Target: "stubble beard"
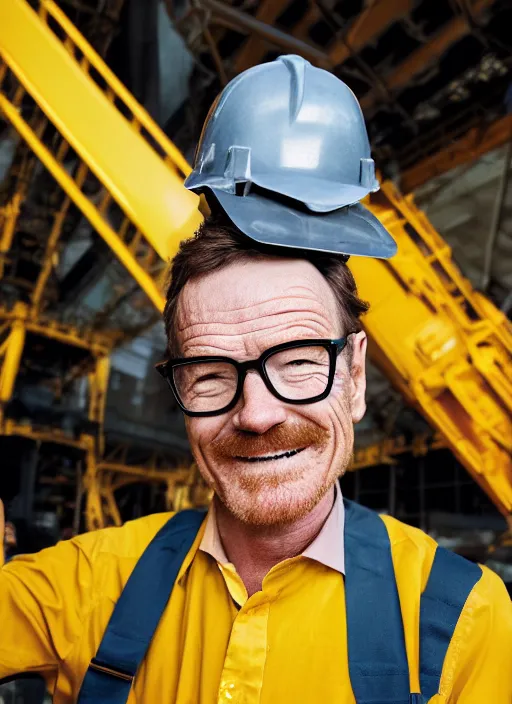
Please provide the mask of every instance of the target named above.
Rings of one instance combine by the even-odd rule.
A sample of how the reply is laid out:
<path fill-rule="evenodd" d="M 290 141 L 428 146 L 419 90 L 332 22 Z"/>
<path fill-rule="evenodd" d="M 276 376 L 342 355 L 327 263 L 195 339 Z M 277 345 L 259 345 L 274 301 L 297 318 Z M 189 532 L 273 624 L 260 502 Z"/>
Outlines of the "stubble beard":
<path fill-rule="evenodd" d="M 233 463 L 233 455 L 241 452 L 264 451 L 265 447 L 273 450 L 291 448 L 296 443 L 304 442 L 304 433 L 296 433 L 296 437 L 290 436 L 288 428 L 269 433 L 270 437 L 261 436 L 254 438 L 235 437 L 213 447 L 213 457 L 218 450 L 218 462 L 222 463 L 224 451 L 229 453 L 230 461 L 225 456 L 225 461 L 232 465 L 232 475 L 223 475 L 224 481 L 209 481 L 210 486 L 229 512 L 243 524 L 254 527 L 275 527 L 289 525 L 306 517 L 331 489 L 338 478 L 344 474 L 352 456 L 353 432 L 345 433 L 344 441 L 345 451 L 334 467 L 332 458 L 322 456 L 329 445 L 330 433 L 315 426 L 305 433 L 308 440 L 304 459 L 288 469 L 284 464 L 282 469 L 277 465 L 275 471 L 267 471 L 264 464 L 250 465 Z M 321 480 L 315 480 L 320 474 Z"/>
<path fill-rule="evenodd" d="M 229 512 L 238 520 L 246 525 L 254 527 L 275 527 L 289 525 L 306 517 L 332 488 L 335 483 L 345 472 L 352 458 L 352 437 L 345 437 L 346 450 L 335 468 L 329 458 L 321 458 L 327 446 L 307 450 L 309 462 L 303 461 L 291 471 L 277 469 L 271 472 L 238 471 L 232 479 L 221 482 L 210 482 L 211 487 Z M 329 464 L 322 472 L 322 459 Z M 322 480 L 312 481 L 320 475 Z"/>

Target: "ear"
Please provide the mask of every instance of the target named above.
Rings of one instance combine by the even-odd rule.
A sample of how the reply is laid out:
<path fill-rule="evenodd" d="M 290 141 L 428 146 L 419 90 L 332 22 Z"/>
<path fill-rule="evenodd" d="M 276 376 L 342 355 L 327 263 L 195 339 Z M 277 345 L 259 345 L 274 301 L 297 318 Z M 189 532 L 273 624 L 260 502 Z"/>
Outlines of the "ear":
<path fill-rule="evenodd" d="M 351 376 L 351 407 L 353 423 L 358 423 L 363 417 L 366 411 L 365 390 L 366 392 L 366 361 L 367 337 L 365 332 L 362 331 L 352 336 L 353 353 L 352 356 L 352 364 L 350 372 Z"/>

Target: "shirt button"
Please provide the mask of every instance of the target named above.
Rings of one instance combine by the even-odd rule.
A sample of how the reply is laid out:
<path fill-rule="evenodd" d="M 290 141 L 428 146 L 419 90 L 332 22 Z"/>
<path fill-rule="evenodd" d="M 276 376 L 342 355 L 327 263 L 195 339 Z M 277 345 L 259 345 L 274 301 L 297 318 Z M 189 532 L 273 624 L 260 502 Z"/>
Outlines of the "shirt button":
<path fill-rule="evenodd" d="M 228 682 L 221 682 L 219 694 L 219 699 L 222 701 L 232 701 L 233 699 L 235 687 L 235 683 L 227 681 Z"/>

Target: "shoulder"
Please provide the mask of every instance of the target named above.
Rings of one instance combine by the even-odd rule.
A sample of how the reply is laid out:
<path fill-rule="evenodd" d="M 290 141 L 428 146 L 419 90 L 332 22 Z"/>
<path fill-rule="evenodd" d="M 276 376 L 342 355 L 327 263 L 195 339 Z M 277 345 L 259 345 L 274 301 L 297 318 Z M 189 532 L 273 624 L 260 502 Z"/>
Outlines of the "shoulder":
<path fill-rule="evenodd" d="M 134 565 L 158 531 L 174 514 L 170 513 L 161 513 L 141 518 L 127 523 L 120 527 L 112 527 L 83 534 L 71 539 L 62 541 L 37 553 L 20 555 L 13 558 L 4 569 L 10 573 L 25 572 L 47 574 L 80 574 L 85 581 L 87 576 L 102 571 L 106 568 L 115 569 L 117 564 Z"/>
<path fill-rule="evenodd" d="M 470 594 L 464 606 L 464 614 L 466 618 L 467 627 L 464 642 L 469 653 L 477 653 L 479 648 L 493 641 L 498 648 L 508 653 L 507 660 L 507 665 L 510 669 L 510 675 L 512 679 L 512 602 L 502 579 L 494 572 L 485 566 L 481 566 L 482 575 Z M 462 627 L 459 632 L 464 635 L 464 628 Z"/>
<path fill-rule="evenodd" d="M 482 614 L 487 613 L 490 617 L 493 613 L 500 618 L 504 620 L 503 624 L 507 628 L 512 642 L 512 602 L 505 585 L 501 578 L 494 572 L 486 566 L 480 565 L 482 572 L 481 578 L 474 587 L 471 607 L 480 610 Z"/>
<path fill-rule="evenodd" d="M 107 553 L 126 558 L 138 558 L 144 551 L 159 530 L 173 517 L 173 513 L 154 514 L 130 521 L 119 527 L 111 527 L 83 534 L 61 544 L 72 546 L 87 555 L 91 556 Z"/>
<path fill-rule="evenodd" d="M 422 579 L 422 592 L 425 589 L 438 546 L 437 542 L 430 536 L 423 531 L 389 516 L 381 515 L 388 531 L 394 562 L 399 563 L 415 562 L 421 563 Z M 486 566 L 478 565 L 481 572 L 471 591 L 471 596 L 466 605 L 466 609 L 469 605 L 472 610 L 476 608 L 480 609 L 482 614 L 486 611 L 490 613 L 494 608 L 503 609 L 512 618 L 512 604 L 506 588 L 500 577 Z M 475 564 L 458 555 L 456 559 L 459 565 L 467 565 L 468 569 L 475 570 Z M 512 621 L 510 626 L 512 630 Z"/>
<path fill-rule="evenodd" d="M 440 691 L 446 695 L 448 701 L 480 702 L 487 701 L 502 702 L 509 701 L 512 693 L 512 603 L 505 586 L 500 577 L 485 566 L 481 566 L 482 575 L 468 596 L 452 637 L 443 667 Z"/>

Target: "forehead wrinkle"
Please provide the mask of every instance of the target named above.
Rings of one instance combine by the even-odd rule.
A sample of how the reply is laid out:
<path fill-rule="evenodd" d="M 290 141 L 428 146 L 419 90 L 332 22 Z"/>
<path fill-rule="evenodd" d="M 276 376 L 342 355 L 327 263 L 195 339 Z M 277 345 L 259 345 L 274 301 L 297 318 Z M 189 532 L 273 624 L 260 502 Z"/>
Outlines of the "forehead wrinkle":
<path fill-rule="evenodd" d="M 322 305 L 321 302 L 313 292 L 309 295 L 304 295 L 296 292 L 297 288 L 303 290 L 302 287 L 290 287 L 290 290 L 277 293 L 273 296 L 260 301 L 251 301 L 244 305 L 231 305 L 223 311 L 218 312 L 235 313 L 251 312 L 255 309 L 262 308 L 268 305 L 273 305 L 282 302 L 286 304 L 291 300 L 300 301 L 305 301 L 307 305 L 316 304 Z M 206 298 L 206 304 L 210 300 Z M 218 311 L 218 305 L 215 310 Z"/>
<path fill-rule="evenodd" d="M 272 313 L 265 316 L 257 316 L 248 320 L 235 323 L 231 322 L 203 321 L 190 324 L 180 330 L 184 337 L 183 341 L 188 343 L 193 338 L 210 336 L 237 337 L 241 335 L 266 331 L 274 331 L 278 328 L 285 329 L 300 322 L 303 327 L 310 327 L 314 330 L 327 331 L 330 322 L 324 314 L 320 314 L 316 312 L 300 310 L 290 310 Z M 238 328 L 233 332 L 233 324 Z M 279 320 L 270 320 L 274 318 Z"/>
<path fill-rule="evenodd" d="M 265 334 L 265 339 L 259 342 L 269 342 L 268 346 L 273 346 L 271 338 L 282 332 L 288 332 L 286 341 L 296 339 L 306 339 L 310 337 L 322 337 L 329 334 L 325 326 L 319 321 L 312 320 L 308 321 L 301 317 L 291 323 L 288 321 L 256 329 L 247 330 L 243 332 L 221 332 L 217 330 L 213 332 L 201 329 L 188 337 L 183 341 L 183 348 L 195 348 L 193 347 L 228 349 L 233 351 L 244 347 L 245 338 L 256 335 L 261 332 Z M 297 331 L 294 337 L 293 330 Z"/>
<path fill-rule="evenodd" d="M 305 315 L 310 314 L 325 318 L 326 308 L 324 304 L 316 298 L 294 296 L 292 301 L 289 297 L 284 299 L 280 296 L 271 298 L 266 301 L 237 308 L 232 308 L 221 310 L 216 306 L 211 308 L 207 305 L 189 305 L 185 311 L 180 306 L 178 318 L 178 329 L 181 333 L 188 327 L 200 324 L 207 321 L 218 325 L 249 322 L 253 320 L 260 320 L 282 315 L 295 314 Z M 292 306 L 289 304 L 298 303 L 302 300 L 307 300 L 308 306 Z M 278 304 L 278 310 L 265 311 L 266 306 Z M 216 315 L 216 320 L 212 321 L 212 311 Z M 240 313 L 247 313 L 241 317 Z"/>
<path fill-rule="evenodd" d="M 312 288 L 303 284 L 294 284 L 289 287 L 289 292 L 290 294 L 301 298 L 305 298 L 309 300 L 314 299 L 318 299 L 317 291 L 316 293 Z M 332 294 L 332 291 L 328 283 L 324 280 L 325 286 Z"/>
<path fill-rule="evenodd" d="M 289 340 L 313 337 L 330 337 L 339 330 L 339 313 L 333 291 L 322 275 L 307 262 L 293 261 L 282 267 L 276 268 L 275 263 L 260 262 L 232 265 L 198 279 L 191 279 L 185 286 L 179 301 L 176 321 L 183 354 L 218 354 L 217 350 L 224 350 L 227 356 L 233 353 L 254 356 L 254 352 Z"/>
<path fill-rule="evenodd" d="M 193 315 L 192 322 L 196 322 L 194 313 L 207 314 L 213 309 L 217 315 L 240 315 L 245 320 L 244 313 L 248 313 L 248 318 L 262 307 L 271 306 L 294 299 L 298 306 L 316 304 L 324 309 L 326 300 L 336 305 L 334 293 L 325 278 L 311 265 L 300 273 L 300 281 L 296 279 L 298 262 L 294 261 L 292 266 L 291 281 L 286 281 L 288 267 L 281 268 L 277 271 L 275 267 L 261 262 L 254 268 L 246 264 L 229 266 L 225 269 L 208 274 L 201 278 L 189 280 L 184 288 L 178 304 L 178 324 L 183 317 L 188 318 Z M 243 272 L 243 285 L 236 286 L 236 274 L 233 280 L 230 272 Z M 251 287 L 251 281 L 256 270 L 259 276 L 255 285 Z M 265 267 L 265 277 L 260 273 L 261 267 Z M 269 297 L 268 287 L 274 288 Z"/>
<path fill-rule="evenodd" d="M 287 326 L 281 326 L 270 335 L 258 336 L 254 333 L 247 333 L 239 335 L 213 335 L 191 339 L 183 343 L 182 348 L 184 357 L 207 355 L 227 356 L 242 361 L 246 358 L 256 358 L 267 349 L 281 343 L 312 338 L 322 339 L 331 337 L 325 334 L 325 330 L 318 330 L 302 325 L 296 325 L 291 328 Z M 287 335 L 281 334 L 286 331 Z"/>

